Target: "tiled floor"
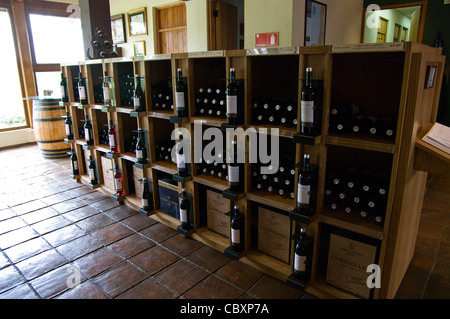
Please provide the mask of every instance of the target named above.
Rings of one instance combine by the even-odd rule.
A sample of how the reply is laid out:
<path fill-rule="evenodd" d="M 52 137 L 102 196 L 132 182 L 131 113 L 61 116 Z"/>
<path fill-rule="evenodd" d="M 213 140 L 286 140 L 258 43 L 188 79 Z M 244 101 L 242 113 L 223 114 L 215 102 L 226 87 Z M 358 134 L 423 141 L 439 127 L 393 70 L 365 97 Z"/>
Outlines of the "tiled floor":
<path fill-rule="evenodd" d="M 104 195 L 69 179 L 70 167 L 68 160 L 46 160 L 41 157 L 36 145 L 0 151 L 0 299 L 25 298 L 82 298 L 86 299 L 117 298 L 173 298 L 200 299 L 221 298 L 231 299 L 238 298 L 291 299 L 311 297 L 241 262 L 231 260 L 221 253 L 198 242 L 183 237 L 172 229 L 140 214 L 125 206 L 120 206 Z M 397 294 L 397 298 L 450 298 L 450 181 L 437 177 L 430 177 L 426 194 L 414 258 Z"/>
<path fill-rule="evenodd" d="M 0 299 L 33 298 L 80 298 L 87 299 L 118 298 L 157 298 L 166 299 L 175 298 L 198 299 L 223 298 L 227 299 L 244 298 L 271 298 L 294 299 L 312 297 L 243 263 L 229 259 L 222 253 L 191 239 L 186 239 L 174 230 L 125 206 L 118 204 L 106 196 L 70 179 L 70 164 L 68 159 L 56 160 L 44 160 L 35 145 L 0 151 Z"/>

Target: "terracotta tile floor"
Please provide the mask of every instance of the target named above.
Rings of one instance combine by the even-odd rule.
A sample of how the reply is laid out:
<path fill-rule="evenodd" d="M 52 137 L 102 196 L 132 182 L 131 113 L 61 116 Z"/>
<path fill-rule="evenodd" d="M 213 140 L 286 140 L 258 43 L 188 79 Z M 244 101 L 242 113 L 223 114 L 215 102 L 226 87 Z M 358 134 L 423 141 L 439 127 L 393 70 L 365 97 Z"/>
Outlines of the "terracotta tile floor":
<path fill-rule="evenodd" d="M 107 299 L 112 298 L 127 299 L 150 298 L 154 299 L 269 298 L 297 299 L 311 297 L 243 263 L 229 259 L 222 253 L 191 239 L 186 239 L 174 230 L 149 218 L 126 206 L 120 205 L 104 195 L 70 179 L 70 163 L 68 159 L 50 160 L 43 159 L 36 145 L 0 150 L 0 299 L 39 299 L 60 298 Z"/>
<path fill-rule="evenodd" d="M 119 205 L 105 195 L 69 180 L 70 166 L 68 159 L 46 160 L 41 157 L 36 145 L 0 150 L 0 299 L 25 298 L 30 299 L 51 298 L 118 299 L 153 298 L 169 299 L 176 298 L 194 299 L 231 298 L 295 299 L 311 297 L 243 263 L 230 259 L 220 252 L 193 240 L 184 238 L 172 229 L 140 214 L 128 207 Z M 430 177 L 413 260 L 397 294 L 397 298 L 450 298 L 450 182 L 438 177 Z"/>

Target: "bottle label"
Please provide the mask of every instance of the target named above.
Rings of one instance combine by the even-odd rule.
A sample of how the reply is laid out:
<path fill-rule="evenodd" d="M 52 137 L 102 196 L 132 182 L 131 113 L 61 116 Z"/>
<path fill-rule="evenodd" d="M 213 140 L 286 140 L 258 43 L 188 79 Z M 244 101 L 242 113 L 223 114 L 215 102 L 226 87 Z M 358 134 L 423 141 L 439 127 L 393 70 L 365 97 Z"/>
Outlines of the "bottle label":
<path fill-rule="evenodd" d="M 185 157 L 184 153 L 182 154 L 176 154 L 177 163 L 177 167 L 180 168 L 185 168 Z"/>
<path fill-rule="evenodd" d="M 180 209 L 180 221 L 184 223 L 188 221 L 188 217 L 186 216 L 188 216 L 187 211 L 186 209 Z"/>
<path fill-rule="evenodd" d="M 115 143 L 115 138 L 114 134 L 109 134 L 109 144 L 111 148 L 114 148 L 116 146 Z"/>
<path fill-rule="evenodd" d="M 299 182 L 298 187 L 298 191 L 297 200 L 299 204 L 304 204 L 306 205 L 310 203 L 310 199 L 311 187 L 310 185 L 301 185 Z"/>
<path fill-rule="evenodd" d="M 176 104 L 176 108 L 179 109 L 184 109 L 185 107 L 185 97 L 184 92 L 176 92 L 175 94 Z"/>
<path fill-rule="evenodd" d="M 306 271 L 306 256 L 301 256 L 297 254 L 295 254 L 294 265 L 294 269 L 299 272 L 303 272 Z"/>
<path fill-rule="evenodd" d="M 314 101 L 301 101 L 301 122 L 308 123 L 313 123 L 314 121 Z"/>
<path fill-rule="evenodd" d="M 78 163 L 75 159 L 75 161 L 72 161 L 73 169 L 74 170 L 78 170 Z"/>
<path fill-rule="evenodd" d="M 240 244 L 240 229 L 233 229 L 232 227 L 231 232 L 231 240 L 232 244 Z"/>
<path fill-rule="evenodd" d="M 226 100 L 227 106 L 227 113 L 230 114 L 237 114 L 237 96 L 235 95 L 231 95 L 233 96 L 227 96 L 227 102 Z"/>
<path fill-rule="evenodd" d="M 61 96 L 61 98 L 65 98 L 66 97 L 65 92 L 65 87 L 64 86 L 60 86 Z"/>
<path fill-rule="evenodd" d="M 142 203 L 143 207 L 148 207 L 148 199 L 144 198 L 142 198 Z"/>
<path fill-rule="evenodd" d="M 234 183 L 239 183 L 239 166 L 228 166 L 228 174 L 229 182 Z"/>
<path fill-rule="evenodd" d="M 80 86 L 78 87 L 79 95 L 80 100 L 85 99 L 86 99 L 86 95 L 85 88 L 84 86 Z"/>
<path fill-rule="evenodd" d="M 134 97 L 133 99 L 134 107 L 138 107 L 142 106 L 140 104 L 140 98 L 138 97 Z"/>
<path fill-rule="evenodd" d="M 108 87 L 103 87 L 103 94 L 105 102 L 106 100 L 110 100 L 111 98 L 110 88 Z"/>
<path fill-rule="evenodd" d="M 90 131 L 87 127 L 85 130 L 85 137 L 86 141 L 90 140 Z"/>
<path fill-rule="evenodd" d="M 122 191 L 123 189 L 123 184 L 122 179 L 118 178 L 115 178 L 115 183 L 116 191 Z"/>
<path fill-rule="evenodd" d="M 88 171 L 90 179 L 93 180 L 95 179 L 95 174 L 94 169 L 90 168 Z"/>
<path fill-rule="evenodd" d="M 66 136 L 67 134 L 67 136 L 71 134 L 71 129 L 70 124 L 65 124 Z"/>
<path fill-rule="evenodd" d="M 136 155 L 137 159 L 143 159 L 143 150 L 136 150 Z"/>

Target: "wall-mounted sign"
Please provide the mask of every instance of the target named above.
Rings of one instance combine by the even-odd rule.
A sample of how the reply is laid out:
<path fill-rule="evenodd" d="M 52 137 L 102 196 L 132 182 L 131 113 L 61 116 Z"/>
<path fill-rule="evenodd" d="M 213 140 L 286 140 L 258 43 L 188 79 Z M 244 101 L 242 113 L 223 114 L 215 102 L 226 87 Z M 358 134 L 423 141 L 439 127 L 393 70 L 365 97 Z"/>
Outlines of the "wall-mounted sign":
<path fill-rule="evenodd" d="M 278 32 L 270 32 L 268 33 L 257 33 L 255 36 L 255 46 L 258 47 L 270 47 L 277 46 L 279 45 L 278 36 L 279 36 Z"/>

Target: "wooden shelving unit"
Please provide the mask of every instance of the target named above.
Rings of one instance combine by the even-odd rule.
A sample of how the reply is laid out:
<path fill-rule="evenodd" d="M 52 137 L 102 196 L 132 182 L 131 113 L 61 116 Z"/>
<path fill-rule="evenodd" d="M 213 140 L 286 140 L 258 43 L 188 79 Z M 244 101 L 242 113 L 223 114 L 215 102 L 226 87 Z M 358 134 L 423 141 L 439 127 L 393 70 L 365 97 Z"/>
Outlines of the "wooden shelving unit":
<path fill-rule="evenodd" d="M 175 163 L 158 159 L 155 145 L 171 139 L 172 130 L 182 128 L 191 131 L 191 162 L 194 163 L 194 125 L 200 123 L 205 127 L 220 128 L 226 121 L 226 117 L 201 115 L 196 109 L 199 89 L 209 86 L 224 90 L 229 80 L 229 68 L 235 68 L 243 100 L 242 129 L 279 128 L 280 155 L 290 155 L 290 162 L 295 170 L 293 185 L 298 184 L 298 165 L 306 153 L 311 154 L 311 162 L 318 168 L 317 199 L 314 216 L 307 218 L 290 217 L 290 236 L 296 234 L 301 226 L 307 224 L 307 233 L 313 240 L 313 249 L 311 279 L 302 287 L 308 292 L 319 297 L 332 298 L 356 298 L 351 294 L 326 283 L 326 253 L 328 228 L 334 227 L 366 237 L 375 242 L 378 248 L 377 262 L 382 270 L 381 288 L 374 289 L 373 298 L 393 298 L 412 257 L 426 180 L 426 173 L 416 170 L 414 164 L 414 152 L 419 148 L 422 161 L 430 150 L 419 141 L 421 131 L 435 121 L 440 83 L 445 59 L 439 50 L 415 43 L 405 43 L 394 48 L 362 45 L 335 47 L 331 46 L 200 52 L 88 61 L 73 65 L 62 65 L 62 72 L 68 80 L 69 102 L 64 104 L 73 117 L 75 137 L 74 145 L 80 164 L 80 181 L 89 184 L 86 159 L 91 154 L 96 162 L 99 185 L 98 190 L 109 195 L 115 193 L 108 172 L 118 162 L 124 176 L 125 192 L 123 203 L 140 210 L 139 178 L 146 177 L 152 181 L 154 210 L 149 217 L 176 229 L 180 221 L 160 210 L 159 176 L 172 176 L 177 172 Z M 324 202 L 326 177 L 331 169 L 344 168 L 351 164 L 367 167 L 378 166 L 390 175 L 388 200 L 383 222 L 379 223 L 339 211 L 331 211 Z M 237 203 L 245 217 L 245 250 L 237 257 L 243 262 L 285 281 L 292 274 L 294 242 L 291 236 L 288 243 L 289 257 L 285 262 L 258 250 L 256 207 L 262 205 L 289 217 L 295 207 L 296 185 L 292 197 L 281 196 L 256 189 L 252 182 L 252 164 L 247 161 L 245 165 L 244 191 L 235 202 L 224 197 L 230 206 Z M 228 188 L 228 181 L 198 172 L 196 164 L 192 164 L 190 176 L 177 183 L 179 194 L 184 187 L 193 197 L 193 230 L 187 235 L 223 253 L 230 244 L 229 237 L 216 233 L 207 227 L 204 190 L 211 189 L 220 193 Z M 358 103 L 366 111 L 379 116 L 393 116 L 397 122 L 395 139 L 347 135 L 329 131 L 330 109 L 333 103 Z M 297 137 L 300 130 L 300 95 L 306 67 L 312 67 L 315 83 L 322 91 L 321 132 L 305 142 Z M 288 99 L 294 103 L 296 124 L 287 126 L 256 123 L 253 104 L 256 99 Z M 177 123 L 172 123 L 175 77 L 177 68 L 181 68 L 188 88 L 189 117 Z M 146 132 L 149 163 L 140 168 L 135 166 L 136 156 L 127 146 L 138 127 Z M 139 75 L 146 99 L 146 111 L 133 116 L 129 92 L 129 81 L 135 73 Z M 120 154 L 108 159 L 109 146 L 98 142 L 98 131 L 112 119 L 118 131 Z M 110 77 L 114 92 L 114 107 L 106 109 L 94 92 L 105 69 Z M 93 122 L 95 145 L 85 149 L 85 140 L 80 133 L 86 113 Z M 89 104 L 79 105 L 75 84 L 80 70 L 87 83 Z M 434 87 L 426 89 L 424 83 L 429 65 L 438 67 Z M 158 98 L 165 93 L 168 104 L 163 107 Z"/>

